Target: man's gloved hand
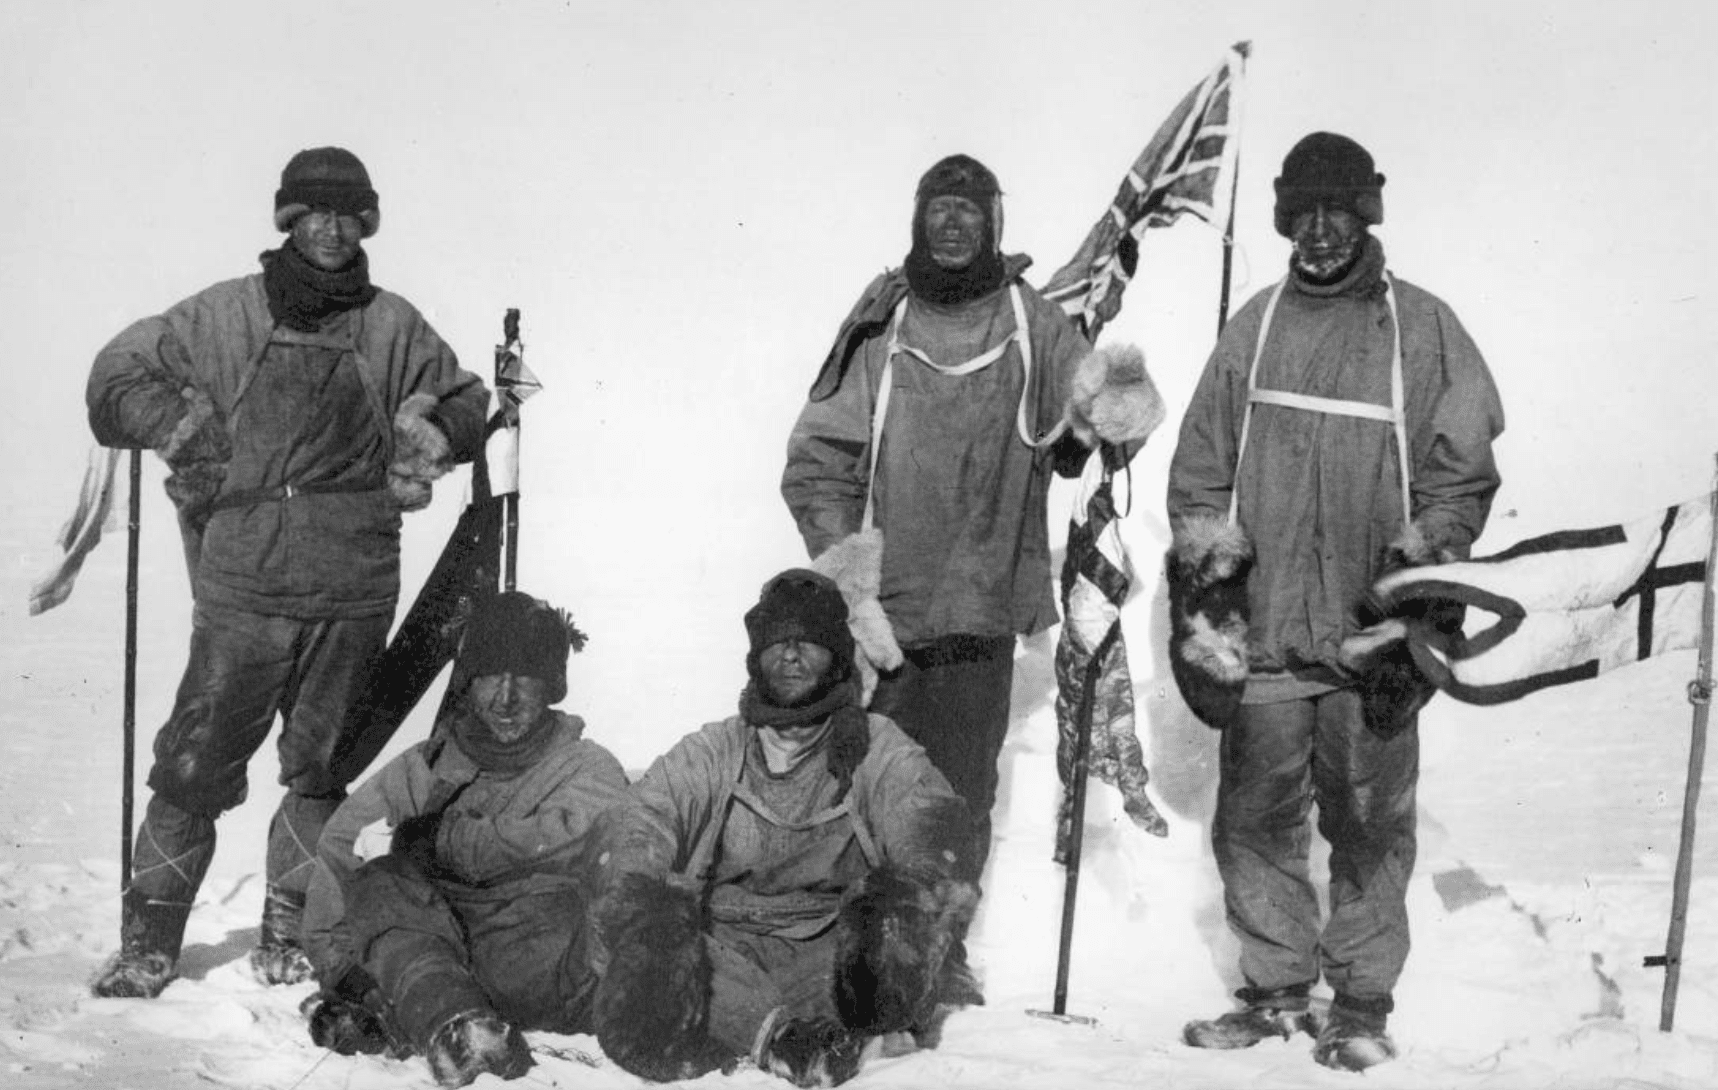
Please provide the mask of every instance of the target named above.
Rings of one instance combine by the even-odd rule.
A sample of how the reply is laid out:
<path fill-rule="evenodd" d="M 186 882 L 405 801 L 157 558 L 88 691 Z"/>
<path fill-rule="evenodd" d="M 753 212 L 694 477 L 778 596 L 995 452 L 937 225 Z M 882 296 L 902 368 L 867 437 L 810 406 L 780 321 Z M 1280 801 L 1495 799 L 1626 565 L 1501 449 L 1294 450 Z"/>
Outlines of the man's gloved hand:
<path fill-rule="evenodd" d="M 436 399 L 426 394 L 413 394 L 404 401 L 396 413 L 393 423 L 394 452 L 388 471 L 388 487 L 401 510 L 416 511 L 428 505 L 432 496 L 432 482 L 452 470 L 453 460 L 451 445 L 446 435 L 431 419 L 437 404 Z"/>
<path fill-rule="evenodd" d="M 163 486 L 187 522 L 199 530 L 207 522 L 208 508 L 224 483 L 227 462 L 232 458 L 233 449 L 223 416 L 204 391 L 188 386 L 180 392 L 185 402 L 185 411 L 171 431 L 157 446 L 158 452 L 172 471 Z"/>
<path fill-rule="evenodd" d="M 417 815 L 402 821 L 393 831 L 389 854 L 398 856 L 415 864 L 427 873 L 433 873 L 440 869 L 437 857 L 437 842 L 444 812 L 438 810 L 431 813 Z"/>

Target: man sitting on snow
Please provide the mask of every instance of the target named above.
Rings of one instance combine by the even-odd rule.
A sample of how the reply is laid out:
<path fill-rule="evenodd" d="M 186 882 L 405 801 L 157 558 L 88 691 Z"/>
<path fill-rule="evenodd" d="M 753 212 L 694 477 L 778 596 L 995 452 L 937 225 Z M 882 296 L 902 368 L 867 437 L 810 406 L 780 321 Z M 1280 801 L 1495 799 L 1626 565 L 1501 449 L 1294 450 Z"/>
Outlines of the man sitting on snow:
<path fill-rule="evenodd" d="M 848 610 L 835 583 L 813 571 L 794 569 L 773 578 L 744 620 L 751 645 L 739 714 L 687 736 L 651 766 L 616 819 L 597 922 L 607 964 L 595 1000 L 595 1033 L 608 1056 L 633 1074 L 659 1081 L 691 1077 L 746 1057 L 801 1086 L 836 1085 L 855 1074 L 867 1038 L 906 1031 L 929 1044 L 941 997 L 944 958 L 977 904 L 977 886 L 958 878 L 971 842 L 964 805 L 922 750 L 891 721 L 861 709 Z"/>
<path fill-rule="evenodd" d="M 625 795 L 627 776 L 607 749 L 583 737 L 583 720 L 550 707 L 565 696 L 567 655 L 584 640 L 566 615 L 523 593 L 508 592 L 478 604 L 463 640 L 452 683 L 464 693 L 428 738 L 399 755 L 359 787 L 327 822 L 306 913 L 306 944 L 324 988 L 305 1005 L 313 1040 L 341 1052 L 422 1053 L 440 1086 L 463 1086 L 485 1072 L 515 1079 L 532 1065 L 521 1029 L 587 1032 L 595 983 L 585 922 L 598 826 L 606 811 Z"/>

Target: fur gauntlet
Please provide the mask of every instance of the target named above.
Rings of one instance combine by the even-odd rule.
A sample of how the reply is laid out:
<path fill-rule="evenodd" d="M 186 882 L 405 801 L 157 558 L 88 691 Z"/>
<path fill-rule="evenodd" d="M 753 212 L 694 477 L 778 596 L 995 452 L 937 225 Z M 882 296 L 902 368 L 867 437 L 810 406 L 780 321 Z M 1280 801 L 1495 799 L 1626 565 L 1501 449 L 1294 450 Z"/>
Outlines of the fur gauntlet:
<path fill-rule="evenodd" d="M 1359 688 L 1367 727 L 1382 738 L 1394 737 L 1413 723 L 1418 713 L 1436 693 L 1436 685 L 1416 666 L 1405 636 L 1410 625 L 1446 638 L 1460 637 L 1466 606 L 1454 600 L 1413 600 L 1386 614 L 1370 601 L 1361 609 L 1362 630 L 1344 641 L 1339 654 L 1342 665 L 1360 677 Z M 1385 551 L 1378 572 L 1380 578 L 1402 569 L 1447 563 L 1460 558 L 1450 549 L 1431 546 L 1417 527 L 1410 525 Z"/>
<path fill-rule="evenodd" d="M 856 661 L 862 684 L 861 707 L 868 706 L 875 690 L 879 673 L 899 669 L 905 658 L 879 601 L 884 537 L 880 529 L 870 528 L 850 535 L 833 544 L 813 561 L 812 568 L 836 583 L 848 608 L 848 624 L 856 643 Z"/>
<path fill-rule="evenodd" d="M 186 525 L 200 532 L 208 519 L 211 505 L 222 487 L 233 451 L 224 418 L 206 392 L 187 385 L 180 391 L 185 403 L 184 413 L 157 449 L 171 471 L 164 483 L 165 490 L 174 503 Z"/>
<path fill-rule="evenodd" d="M 1171 626 L 1170 666 L 1184 701 L 1206 725 L 1220 729 L 1230 724 L 1238 712 L 1249 667 L 1247 639 L 1250 615 L 1247 581 L 1254 563 L 1253 546 L 1241 529 L 1219 516 L 1198 516 L 1184 520 L 1176 530 L 1166 560 Z"/>
<path fill-rule="evenodd" d="M 731 1058 L 705 1034 L 711 986 L 711 963 L 703 935 L 703 907 L 699 889 L 687 880 L 630 872 L 620 875 L 597 907 L 598 934 L 607 954 L 607 967 L 595 993 L 593 1008 L 594 1031 L 605 1054 L 626 1071 L 646 1080 L 662 1082 L 694 1078 L 724 1065 Z"/>
<path fill-rule="evenodd" d="M 1077 365 L 1063 417 L 1072 432 L 1089 448 L 1101 441 L 1118 444 L 1145 440 L 1164 421 L 1165 406 L 1148 373 L 1143 352 L 1136 345 L 1112 344 L 1099 347 Z"/>
<path fill-rule="evenodd" d="M 834 995 L 837 1010 L 845 1027 L 873 1035 L 904 1031 L 924 1031 L 932 1026 L 938 1003 L 946 1000 L 941 986 L 950 949 L 964 936 L 977 907 L 979 892 L 973 883 L 950 877 L 921 876 L 889 864 L 867 874 L 845 897 L 838 913 Z"/>
<path fill-rule="evenodd" d="M 388 487 L 395 501 L 402 510 L 415 511 L 427 506 L 432 498 L 432 483 L 450 471 L 453 464 L 451 445 L 446 436 L 428 417 L 438 403 L 431 394 L 411 394 L 400 406 L 393 421 L 394 453 L 388 472 Z"/>

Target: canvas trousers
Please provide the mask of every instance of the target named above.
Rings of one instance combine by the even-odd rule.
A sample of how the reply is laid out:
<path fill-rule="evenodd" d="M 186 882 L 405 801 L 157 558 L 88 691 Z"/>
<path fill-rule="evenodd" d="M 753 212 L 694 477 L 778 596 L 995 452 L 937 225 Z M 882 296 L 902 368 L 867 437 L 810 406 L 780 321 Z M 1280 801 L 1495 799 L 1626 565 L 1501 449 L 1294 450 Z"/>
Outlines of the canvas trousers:
<path fill-rule="evenodd" d="M 248 793 L 247 764 L 272 731 L 277 712 L 283 722 L 277 745 L 281 782 L 287 789 L 270 824 L 266 861 L 267 884 L 301 902 L 309 882 L 321 829 L 345 795 L 345 786 L 329 768 L 351 707 L 368 682 L 369 666 L 385 645 L 390 618 L 301 620 L 199 604 L 195 608 L 188 660 L 169 719 L 156 736 L 148 784 L 152 791 L 138 836 L 131 881 L 132 903 L 180 906 L 188 912 L 216 846 L 215 818 L 244 801 Z M 166 945 L 177 951 L 178 935 L 168 935 Z"/>
<path fill-rule="evenodd" d="M 1303 994 L 1322 975 L 1340 1000 L 1385 1013 L 1410 948 L 1405 896 L 1416 856 L 1416 792 L 1419 764 L 1417 724 L 1388 739 L 1365 728 L 1359 694 L 1346 688 L 1302 699 L 1242 707 L 1237 721 L 1222 732 L 1217 812 L 1212 831 L 1214 853 L 1224 888 L 1227 920 L 1241 945 L 1240 968 L 1248 986 L 1243 996 L 1285 992 Z M 1310 809 L 1317 802 L 1317 829 L 1329 844 L 1329 916 L 1323 922 L 1309 867 Z"/>
<path fill-rule="evenodd" d="M 589 1032 L 597 977 L 592 965 L 586 899 L 570 877 L 537 875 L 489 887 L 476 887 L 428 874 L 396 856 L 384 856 L 358 869 L 345 892 L 345 922 L 360 963 L 377 982 L 401 1036 L 422 1052 L 437 1029 L 453 1016 L 470 1011 L 492 1011 L 520 1029 L 570 1033 Z"/>
<path fill-rule="evenodd" d="M 959 876 L 977 882 L 983 873 L 991 848 L 992 814 L 999 783 L 998 762 L 1009 728 L 1015 637 L 954 636 L 905 649 L 905 663 L 898 671 L 881 676 L 869 709 L 892 720 L 926 751 L 926 756 L 967 804 L 973 833 L 972 847 Z"/>

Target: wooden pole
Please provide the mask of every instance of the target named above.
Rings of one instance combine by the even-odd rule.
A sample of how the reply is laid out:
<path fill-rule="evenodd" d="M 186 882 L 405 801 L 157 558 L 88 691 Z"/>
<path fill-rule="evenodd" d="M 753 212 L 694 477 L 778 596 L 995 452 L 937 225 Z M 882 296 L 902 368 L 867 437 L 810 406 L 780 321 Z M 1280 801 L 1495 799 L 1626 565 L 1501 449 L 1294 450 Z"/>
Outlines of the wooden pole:
<path fill-rule="evenodd" d="M 1692 875 L 1698 802 L 1703 774 L 1710 703 L 1713 688 L 1712 665 L 1714 634 L 1714 567 L 1718 562 L 1718 477 L 1714 478 L 1714 489 L 1709 501 L 1713 526 L 1705 572 L 1701 638 L 1696 678 L 1689 686 L 1688 694 L 1693 707 L 1690 748 L 1678 853 L 1674 874 L 1672 909 L 1663 963 L 1665 971 L 1659 1028 L 1665 1033 L 1673 1029 Z"/>
<path fill-rule="evenodd" d="M 141 498 L 141 449 L 131 449 L 129 465 L 128 537 L 123 696 L 122 795 L 121 866 L 121 895 L 129 888 L 132 872 L 132 836 L 134 801 L 134 774 L 136 731 L 136 691 L 138 636 L 138 603 Z"/>
<path fill-rule="evenodd" d="M 1071 960 L 1071 952 L 1083 842 L 1083 832 L 1093 711 L 1096 683 L 1107 656 L 1120 634 L 1120 622 L 1117 618 L 1094 651 L 1084 670 L 1080 700 L 1077 710 L 1075 752 L 1069 788 L 1072 792 L 1070 825 L 1057 970 L 1051 1015 L 1065 1018 Z"/>

